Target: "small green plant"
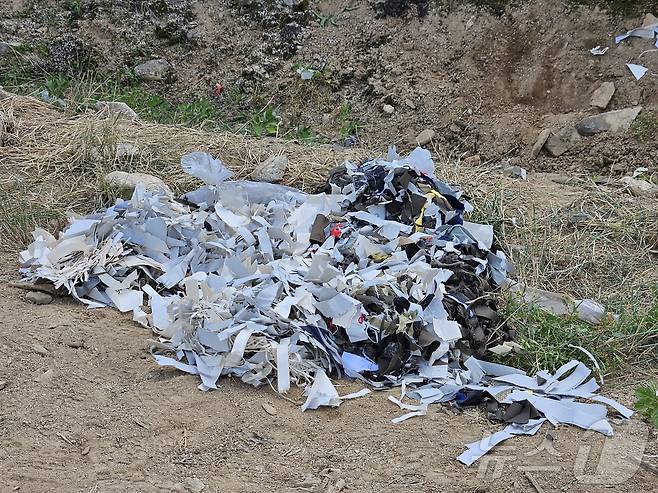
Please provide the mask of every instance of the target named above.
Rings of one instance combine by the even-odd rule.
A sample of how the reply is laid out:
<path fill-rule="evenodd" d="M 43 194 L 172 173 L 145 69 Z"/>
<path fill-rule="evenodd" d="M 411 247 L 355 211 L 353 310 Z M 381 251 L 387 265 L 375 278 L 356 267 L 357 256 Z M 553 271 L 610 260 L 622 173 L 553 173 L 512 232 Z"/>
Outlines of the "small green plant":
<path fill-rule="evenodd" d="M 74 19 L 78 19 L 81 17 L 82 13 L 82 0 L 69 0 L 68 3 L 68 9 Z"/>
<path fill-rule="evenodd" d="M 326 15 L 318 11 L 312 11 L 320 27 L 324 28 L 330 25 L 333 26 L 337 26 L 337 16 L 334 14 Z"/>
<path fill-rule="evenodd" d="M 67 76 L 63 74 L 56 74 L 47 78 L 45 82 L 45 87 L 47 90 L 50 97 L 61 98 L 69 87 L 71 82 Z"/>
<path fill-rule="evenodd" d="M 635 391 L 636 396 L 635 409 L 658 429 L 658 384 L 655 382 L 650 382 L 638 388 Z"/>
<path fill-rule="evenodd" d="M 646 143 L 655 139 L 658 134 L 658 117 L 650 114 L 645 114 L 643 113 L 638 116 L 631 126 L 631 130 L 636 140 L 641 143 Z"/>
<path fill-rule="evenodd" d="M 655 353 L 658 336 L 658 291 L 653 295 L 651 308 L 646 313 L 622 313 L 617 320 L 610 318 L 597 325 L 593 325 L 578 318 L 575 314 L 571 316 L 556 316 L 543 311 L 534 305 L 523 303 L 511 298 L 502 300 L 501 312 L 506 320 L 516 331 L 516 340 L 523 348 L 522 352 L 497 358 L 500 362 L 530 371 L 547 370 L 552 371 L 572 359 L 583 359 L 583 354 L 576 346 L 584 347 L 590 351 L 601 365 L 603 372 L 613 371 L 631 362 L 644 363 Z"/>
<path fill-rule="evenodd" d="M 176 106 L 176 122 L 190 126 L 199 126 L 217 120 L 218 116 L 218 110 L 214 103 L 206 98 L 202 98 L 188 103 L 183 103 Z"/>
<path fill-rule="evenodd" d="M 339 135 L 342 141 L 346 139 L 346 138 L 351 136 L 358 137 L 358 131 L 361 126 L 360 123 L 350 118 L 350 114 L 351 110 L 349 103 L 344 102 L 341 106 L 337 120 L 340 125 L 339 130 Z"/>
<path fill-rule="evenodd" d="M 250 122 L 250 126 L 252 134 L 258 137 L 265 136 L 272 136 L 277 135 L 280 123 L 280 119 L 275 110 L 269 106 L 262 111 L 252 117 Z"/>
<path fill-rule="evenodd" d="M 297 126 L 295 134 L 296 134 L 296 139 L 304 143 L 311 143 L 315 141 L 317 136 L 314 133 L 309 127 L 302 125 Z"/>
<path fill-rule="evenodd" d="M 359 7 L 356 5 L 348 5 L 342 9 L 338 12 L 333 14 L 323 14 L 322 12 L 314 10 L 313 13 L 320 27 L 334 26 L 338 26 L 338 20 L 340 15 L 357 9 Z"/>

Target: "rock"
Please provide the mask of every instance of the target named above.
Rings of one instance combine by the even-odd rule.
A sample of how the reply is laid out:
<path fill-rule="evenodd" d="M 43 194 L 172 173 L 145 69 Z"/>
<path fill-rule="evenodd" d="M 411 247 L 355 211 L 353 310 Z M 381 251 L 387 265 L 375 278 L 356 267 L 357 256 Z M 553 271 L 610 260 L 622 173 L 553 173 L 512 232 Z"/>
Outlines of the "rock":
<path fill-rule="evenodd" d="M 607 131 L 612 132 L 619 132 L 627 130 L 642 110 L 642 106 L 638 106 L 604 113 L 587 117 L 575 126 L 581 135 L 588 136 Z"/>
<path fill-rule="evenodd" d="M 122 192 L 122 196 L 126 195 L 131 196 L 137 183 L 142 183 L 147 191 L 155 191 L 162 190 L 167 193 L 171 193 L 170 189 L 161 179 L 151 175 L 142 173 L 129 173 L 121 171 L 114 171 L 104 176 L 103 181 L 104 185 L 117 189 Z"/>
<path fill-rule="evenodd" d="M 95 106 L 95 108 L 98 112 L 99 116 L 106 117 L 111 115 L 128 120 L 134 120 L 138 119 L 137 113 L 129 107 L 126 103 L 109 101 L 98 101 Z"/>
<path fill-rule="evenodd" d="M 551 176 L 551 181 L 558 184 L 566 185 L 571 184 L 577 181 L 577 179 L 573 177 L 566 175 L 556 175 L 552 177 Z"/>
<path fill-rule="evenodd" d="M 6 388 L 7 384 L 7 381 L 2 380 L 1 382 L 0 380 L 0 391 Z"/>
<path fill-rule="evenodd" d="M 641 26 L 643 28 L 658 24 L 658 18 L 656 17 L 651 13 L 646 13 Z"/>
<path fill-rule="evenodd" d="M 38 305 L 45 305 L 50 303 L 53 301 L 53 297 L 49 294 L 43 292 L 37 291 L 30 291 L 25 296 L 25 300 L 31 303 Z"/>
<path fill-rule="evenodd" d="M 522 167 L 515 165 L 505 167 L 503 171 L 506 176 L 520 178 L 527 181 L 527 171 Z"/>
<path fill-rule="evenodd" d="M 140 149 L 136 146 L 130 143 L 119 143 L 116 147 L 116 159 L 121 160 L 128 159 L 136 156 L 140 154 Z"/>
<path fill-rule="evenodd" d="M 201 493 L 205 489 L 205 485 L 200 479 L 196 478 L 185 478 L 184 485 L 185 489 L 191 493 Z"/>
<path fill-rule="evenodd" d="M 427 144 L 431 142 L 435 135 L 434 131 L 430 129 L 425 129 L 416 136 L 415 141 L 416 144 L 422 146 Z"/>
<path fill-rule="evenodd" d="M 590 104 L 591 106 L 603 109 L 607 108 L 608 105 L 616 90 L 615 86 L 613 82 L 603 82 L 599 88 L 594 91 L 591 97 Z"/>
<path fill-rule="evenodd" d="M 86 446 L 81 452 L 81 455 L 85 456 L 89 454 L 90 450 L 90 446 Z"/>
<path fill-rule="evenodd" d="M 649 182 L 644 180 L 640 180 L 630 177 L 624 177 L 619 180 L 621 184 L 625 184 L 633 196 L 653 196 L 658 195 L 658 185 Z"/>
<path fill-rule="evenodd" d="M 54 371 L 52 369 L 48 369 L 47 371 L 36 376 L 34 380 L 39 383 L 43 384 L 47 383 L 51 381 L 54 375 Z"/>
<path fill-rule="evenodd" d="M 201 30 L 197 27 L 187 30 L 185 34 L 186 38 L 189 42 L 196 43 L 202 40 L 203 36 L 203 34 Z"/>
<path fill-rule="evenodd" d="M 44 357 L 48 355 L 49 353 L 48 349 L 43 346 L 39 344 L 33 344 L 32 347 L 33 352 L 40 355 Z"/>
<path fill-rule="evenodd" d="M 389 114 L 393 114 L 395 110 L 395 109 L 392 105 L 388 104 L 384 104 L 383 109 L 384 113 Z"/>
<path fill-rule="evenodd" d="M 272 405 L 268 403 L 264 403 L 263 402 L 262 407 L 269 415 L 273 416 L 277 414 L 277 412 L 276 408 Z"/>
<path fill-rule="evenodd" d="M 479 154 L 477 154 L 464 159 L 464 163 L 475 166 L 479 166 L 481 163 L 481 158 Z"/>
<path fill-rule="evenodd" d="M 416 105 L 409 99 L 405 99 L 404 102 L 405 105 L 411 109 L 414 110 L 416 109 Z"/>
<path fill-rule="evenodd" d="M 19 49 L 23 46 L 21 43 L 15 42 L 0 42 L 0 58 L 10 54 L 15 50 Z"/>
<path fill-rule="evenodd" d="M 557 157 L 568 151 L 573 145 L 581 140 L 579 133 L 573 125 L 567 125 L 548 138 L 544 145 L 544 149 L 553 157 Z"/>
<path fill-rule="evenodd" d="M 135 75 L 141 79 L 147 81 L 164 81 L 171 75 L 173 68 L 171 64 L 166 60 L 162 58 L 158 59 L 153 59 L 136 66 L 134 70 Z"/>
<path fill-rule="evenodd" d="M 532 148 L 531 153 L 531 158 L 536 159 L 547 141 L 551 134 L 551 129 L 544 129 L 539 134 L 535 143 Z"/>
<path fill-rule="evenodd" d="M 288 166 L 288 159 L 284 154 L 279 156 L 272 156 L 255 168 L 251 175 L 251 178 L 256 181 L 263 181 L 273 183 L 280 182 L 283 178 Z"/>
<path fill-rule="evenodd" d="M 83 348 L 84 346 L 84 340 L 76 338 L 68 340 L 67 340 L 65 344 L 69 347 L 75 349 Z"/>

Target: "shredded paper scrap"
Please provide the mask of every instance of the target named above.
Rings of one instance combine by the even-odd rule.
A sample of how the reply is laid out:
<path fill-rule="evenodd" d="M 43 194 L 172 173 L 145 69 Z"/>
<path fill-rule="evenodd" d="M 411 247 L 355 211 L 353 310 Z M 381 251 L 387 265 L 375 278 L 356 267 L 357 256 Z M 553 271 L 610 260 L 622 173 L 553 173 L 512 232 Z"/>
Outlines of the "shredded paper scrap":
<path fill-rule="evenodd" d="M 483 361 L 487 348 L 511 342 L 514 335 L 500 318 L 490 294 L 506 281 L 510 267 L 502 251 L 494 249 L 493 227 L 464 221 L 464 214 L 473 210 L 460 191 L 437 179 L 429 151 L 419 148 L 403 159 L 391 149 L 387 158 L 356 164 L 348 162 L 331 173 L 322 193 L 310 194 L 275 184 L 228 180 L 232 174 L 220 161 L 205 153 L 191 153 L 182 158 L 183 169 L 206 184 L 176 199 L 165 191 L 148 192 L 138 185 L 130 201 L 121 201 L 101 212 L 73 220 L 57 237 L 37 228 L 33 243 L 20 254 L 21 272 L 27 281 L 49 281 L 91 307 L 112 307 L 132 314 L 134 320 L 152 329 L 157 336 L 151 350 L 157 363 L 199 376 L 201 390 L 215 389 L 220 375 L 233 375 L 252 385 L 270 384 L 283 394 L 293 385 L 305 386 L 303 410 L 340 405 L 343 400 L 366 395 L 364 391 L 340 397 L 329 377 L 351 377 L 379 389 L 402 385 L 402 399 L 390 399 L 407 413 L 392 421 L 397 422 L 425 414 L 430 404 L 452 401 L 461 406 L 488 401 L 508 427 L 481 442 L 472 443 L 458 460 L 471 464 L 496 444 L 514 435 L 535 433 L 543 422 L 566 423 L 612 435 L 605 404 L 627 417 L 632 413 L 617 402 L 595 395 L 598 385 L 585 365 L 573 360 L 553 374 L 544 371 L 532 377 L 517 369 Z M 407 398 L 418 400 L 418 405 L 403 402 Z"/>

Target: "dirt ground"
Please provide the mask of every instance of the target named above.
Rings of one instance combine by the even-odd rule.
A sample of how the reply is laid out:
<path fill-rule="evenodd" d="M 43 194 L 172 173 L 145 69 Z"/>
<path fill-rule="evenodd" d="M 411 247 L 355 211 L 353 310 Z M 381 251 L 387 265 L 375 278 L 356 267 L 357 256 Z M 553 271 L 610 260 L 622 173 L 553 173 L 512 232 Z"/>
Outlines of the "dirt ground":
<path fill-rule="evenodd" d="M 489 423 L 481 410 L 471 409 L 461 414 L 434 405 L 427 415 L 396 425 L 389 421 L 402 412 L 385 399 L 398 391 L 377 392 L 335 408 L 302 413 L 298 405 L 278 396 L 269 388 L 252 389 L 239 381 L 223 378 L 220 389 L 206 394 L 196 389 L 196 377 L 156 366 L 146 351 L 150 334 L 126 317 L 110 309 L 90 310 L 65 297 L 50 305 L 36 306 L 25 303 L 23 292 L 7 285 L 16 278 L 15 263 L 5 255 L 1 272 L 0 379 L 7 383 L 0 393 L 0 449 L 1 491 L 40 492 L 149 492 L 182 491 L 194 486 L 190 477 L 203 482 L 206 492 L 289 491 L 329 492 L 348 491 L 380 492 L 432 491 L 533 492 L 529 477 L 538 484 L 537 491 L 597 492 L 622 485 L 630 491 L 656 491 L 656 473 L 638 466 L 634 458 L 658 455 L 657 434 L 638 419 L 614 424 L 615 436 L 609 439 L 566 426 L 555 431 L 555 440 L 546 439 L 548 424 L 534 437 L 514 438 L 470 468 L 454 460 L 466 444 L 501 428 L 500 424 Z M 631 405 L 633 381 L 607 382 L 605 392 Z M 340 394 L 362 388 L 355 383 L 341 382 Z M 277 411 L 273 417 L 262 410 L 262 404 L 271 403 Z M 300 402 L 301 391 L 293 388 L 288 398 Z M 49 351 L 44 357 L 33 350 L 36 343 Z"/>
<path fill-rule="evenodd" d="M 613 439 L 565 426 L 554 431 L 547 423 L 536 436 L 511 439 L 470 468 L 455 460 L 466 444 L 503 428 L 476 408 L 460 413 L 433 405 L 427 415 L 396 425 L 389 421 L 403 413 L 386 399 L 400 390 L 376 392 L 333 409 L 300 412 L 301 389 L 294 389 L 284 398 L 269 388 L 254 389 L 235 379 L 223 379 L 219 390 L 207 393 L 196 390 L 196 377 L 158 367 L 146 350 L 151 333 L 112 309 L 90 310 L 68 298 L 57 298 L 51 305 L 35 306 L 25 302 L 25 292 L 8 286 L 18 278 L 15 252 L 4 252 L 0 258 L 0 492 L 140 492 L 191 491 L 238 492 L 260 490 L 302 492 L 545 492 L 658 491 L 658 435 L 638 418 L 614 423 Z M 475 9 L 471 4 L 445 9 L 434 6 L 421 18 L 414 9 L 400 17 L 375 18 L 371 3 L 339 1 L 310 2 L 314 11 L 337 15 L 336 25 L 320 26 L 311 15 L 292 18 L 303 26 L 300 36 L 285 37 L 268 23 L 282 20 L 257 18 L 239 6 L 268 3 L 214 0 L 150 2 L 99 0 L 77 2 L 87 14 L 70 22 L 68 2 L 56 0 L 11 0 L 11 9 L 0 11 L 0 40 L 18 40 L 35 47 L 70 32 L 92 46 L 106 71 L 129 68 L 151 57 L 166 57 L 176 69 L 173 81 L 147 84 L 176 102 L 210 94 L 217 81 L 249 98 L 266 94 L 287 126 L 306 125 L 326 139 L 338 142 L 338 112 L 346 101 L 359 128 L 360 145 L 381 151 L 390 143 L 408 150 L 411 138 L 427 127 L 437 133 L 431 148 L 439 160 L 458 160 L 478 153 L 490 165 L 518 164 L 536 172 L 555 171 L 563 175 L 621 175 L 643 166 L 658 174 L 658 149 L 655 139 L 641 145 L 631 134 L 589 137 L 559 158 L 530 159 L 530 148 L 542 128 L 557 128 L 591 113 L 588 97 L 603 81 L 614 81 L 617 89 L 609 110 L 641 104 L 645 115 L 658 113 L 657 53 L 645 53 L 647 40 L 634 39 L 613 47 L 612 36 L 641 24 L 643 11 L 624 18 L 590 6 L 574 7 L 573 2 L 528 2 L 501 13 Z M 616 267 L 608 269 L 599 250 L 627 252 L 611 242 L 579 243 L 547 272 L 536 272 L 552 290 L 571 283 L 570 293 L 604 298 L 608 286 L 639 278 L 620 253 Z M 600 195 L 553 187 L 528 189 L 527 217 L 539 203 L 559 218 L 571 211 L 589 213 L 594 223 Z M 192 5 L 191 16 L 173 38 L 153 35 L 162 21 L 145 6 L 159 3 Z M 640 377 L 628 371 L 623 378 L 607 380 L 602 392 L 630 406 Z M 296 62 L 328 67 L 332 81 L 302 81 L 293 68 Z M 656 281 L 656 259 L 640 245 L 643 278 Z M 643 62 L 652 72 L 637 83 L 623 64 Z M 627 220 L 611 213 L 601 219 L 602 229 Z M 592 57 L 587 50 L 597 45 L 612 46 L 604 57 Z M 508 194 L 527 183 L 506 181 L 499 189 Z M 339 381 L 341 394 L 362 389 L 362 385 Z M 581 280 L 590 275 L 602 281 L 599 293 Z M 551 247 L 540 244 L 528 253 L 542 257 Z M 223 108 L 234 104 L 225 96 L 213 101 Z M 266 402 L 277 408 L 274 417 L 262 408 Z M 19 166 L 7 160 L 8 177 Z M 383 113 L 383 104 L 395 106 L 394 114 Z M 523 210 L 509 220 L 523 224 Z"/>
<path fill-rule="evenodd" d="M 408 149 L 422 129 L 435 130 L 435 143 L 447 157 L 464 158 L 477 154 L 490 163 L 509 162 L 535 170 L 622 175 L 644 166 L 654 173 L 658 149 L 652 137 L 641 143 L 628 134 L 589 137 L 557 159 L 543 154 L 537 161 L 530 158 L 531 148 L 541 130 L 579 121 L 586 115 L 598 112 L 589 106 L 590 96 L 606 80 L 617 86 L 609 111 L 642 104 L 644 117 L 654 118 L 658 109 L 656 85 L 658 58 L 650 41 L 634 38 L 615 46 L 614 36 L 641 25 L 645 11 L 642 2 L 635 2 L 623 16 L 614 7 L 628 2 L 610 0 L 597 3 L 612 5 L 608 10 L 583 1 L 464 1 L 436 2 L 322 0 L 310 2 L 290 0 L 291 9 L 274 0 L 150 0 L 143 2 L 96 0 L 14 0 L 13 9 L 0 14 L 0 39 L 19 40 L 34 48 L 46 46 L 64 36 L 71 36 L 88 45 L 103 72 L 128 71 L 146 59 L 164 57 L 174 66 L 173 77 L 169 81 L 146 83 L 152 89 L 176 101 L 188 101 L 193 97 L 210 97 L 228 120 L 246 108 L 239 101 L 258 101 L 277 109 L 283 130 L 304 126 L 322 138 L 342 145 L 340 108 L 349 107 L 349 121 L 358 125 L 359 144 L 378 150 L 395 143 L 402 150 Z M 402 15 L 378 16 L 377 5 L 412 5 Z M 638 82 L 633 78 L 625 63 L 640 63 L 651 71 Z M 302 66 L 321 69 L 321 76 L 302 81 L 295 68 Z M 598 45 L 610 47 L 604 56 L 592 56 L 588 50 Z M 226 91 L 215 97 L 213 89 L 220 82 Z M 414 3 L 430 6 L 422 16 Z M 382 111 L 385 103 L 395 107 L 392 115 Z M 71 4 L 80 5 L 80 14 L 74 15 Z"/>

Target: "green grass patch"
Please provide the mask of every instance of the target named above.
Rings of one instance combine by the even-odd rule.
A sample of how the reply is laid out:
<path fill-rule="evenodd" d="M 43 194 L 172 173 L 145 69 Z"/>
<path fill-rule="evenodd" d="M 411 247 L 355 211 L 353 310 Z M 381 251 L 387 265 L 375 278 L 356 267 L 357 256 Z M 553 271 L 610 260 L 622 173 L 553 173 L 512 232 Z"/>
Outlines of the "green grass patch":
<path fill-rule="evenodd" d="M 643 313 L 626 313 L 619 315 L 618 320 L 610 320 L 598 325 L 592 325 L 573 316 L 558 317 L 547 313 L 534 306 L 507 299 L 503 304 L 502 314 L 516 331 L 517 336 L 516 341 L 524 348 L 523 352 L 496 358 L 502 363 L 533 371 L 544 369 L 552 371 L 573 358 L 588 362 L 585 354 L 574 346 L 581 346 L 593 354 L 601 366 L 604 373 L 614 372 L 629 364 L 645 364 L 654 362 L 658 354 L 658 292 L 649 310 Z"/>
<path fill-rule="evenodd" d="M 637 388 L 635 392 L 636 396 L 635 409 L 651 423 L 654 427 L 658 428 L 658 384 L 655 382 L 650 382 Z"/>
<path fill-rule="evenodd" d="M 631 132 L 636 140 L 641 143 L 647 143 L 654 140 L 658 135 L 658 116 L 647 113 L 641 113 L 636 119 L 631 126 Z"/>

